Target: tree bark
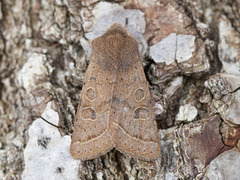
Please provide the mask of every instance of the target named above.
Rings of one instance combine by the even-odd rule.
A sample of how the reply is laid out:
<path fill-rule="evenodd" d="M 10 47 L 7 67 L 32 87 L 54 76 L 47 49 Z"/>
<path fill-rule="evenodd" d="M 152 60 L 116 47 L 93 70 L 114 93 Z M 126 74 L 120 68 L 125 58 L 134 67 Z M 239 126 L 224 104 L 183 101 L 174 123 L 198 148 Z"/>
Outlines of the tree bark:
<path fill-rule="evenodd" d="M 240 175 L 240 118 L 240 0 L 209 1 L 191 0 L 161 0 L 157 1 L 131 0 L 120 1 L 76 0 L 61 1 L 45 0 L 40 1 L 36 0 L 0 0 L 0 179 L 203 179 L 211 179 L 215 176 L 219 179 L 237 179 Z M 91 41 L 102 34 L 116 21 L 126 27 L 139 43 L 139 49 L 154 105 L 155 114 L 158 126 L 161 145 L 161 152 L 159 158 L 155 161 L 143 161 L 126 156 L 114 149 L 107 154 L 93 160 L 83 161 L 74 159 L 70 156 L 69 149 L 76 111 L 80 95 L 91 54 Z"/>

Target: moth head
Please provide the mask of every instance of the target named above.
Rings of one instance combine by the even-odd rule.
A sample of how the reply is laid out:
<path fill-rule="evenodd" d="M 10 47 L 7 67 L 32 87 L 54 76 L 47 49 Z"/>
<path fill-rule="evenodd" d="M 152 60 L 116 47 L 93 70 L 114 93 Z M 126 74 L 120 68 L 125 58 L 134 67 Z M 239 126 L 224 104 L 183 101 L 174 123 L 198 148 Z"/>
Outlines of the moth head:
<path fill-rule="evenodd" d="M 120 68 L 126 69 L 139 58 L 138 53 L 138 44 L 136 40 L 119 24 L 115 23 L 101 36 L 97 38 L 92 41 L 93 53 L 97 58 L 96 59 L 96 63 L 98 63 L 102 68 L 110 70 L 117 69 L 122 69 Z"/>

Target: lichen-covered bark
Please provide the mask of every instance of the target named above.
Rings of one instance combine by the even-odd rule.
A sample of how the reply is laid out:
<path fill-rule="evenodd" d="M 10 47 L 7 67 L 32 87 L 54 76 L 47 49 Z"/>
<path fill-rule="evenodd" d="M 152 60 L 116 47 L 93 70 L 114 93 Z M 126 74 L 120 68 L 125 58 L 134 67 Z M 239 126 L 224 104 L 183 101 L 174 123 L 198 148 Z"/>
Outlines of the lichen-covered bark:
<path fill-rule="evenodd" d="M 189 0 L 180 1 L 176 0 L 132 0 L 104 2 L 97 0 L 70 0 L 66 1 L 56 0 L 1 0 L 0 5 L 0 179 L 67 179 L 210 179 L 216 176 L 220 179 L 237 179 L 240 175 L 239 171 L 240 141 L 240 109 L 240 0 L 211 1 Z M 155 113 L 158 125 L 161 144 L 161 156 L 155 161 L 149 162 L 131 158 L 122 154 L 115 149 L 105 155 L 93 160 L 83 161 L 73 159 L 70 155 L 69 148 L 77 105 L 91 53 L 90 41 L 105 32 L 107 28 L 115 22 L 121 23 L 124 27 L 127 19 L 127 30 L 137 39 L 145 72 L 150 85 L 150 91 L 155 107 Z"/>

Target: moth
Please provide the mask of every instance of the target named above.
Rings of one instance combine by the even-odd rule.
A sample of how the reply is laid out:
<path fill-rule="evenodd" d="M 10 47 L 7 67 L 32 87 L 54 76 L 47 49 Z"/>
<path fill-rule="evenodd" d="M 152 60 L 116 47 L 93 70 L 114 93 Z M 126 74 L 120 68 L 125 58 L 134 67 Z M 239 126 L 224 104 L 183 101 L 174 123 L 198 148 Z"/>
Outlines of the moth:
<path fill-rule="evenodd" d="M 115 148 L 122 153 L 138 159 L 149 160 L 155 159 L 159 156 L 160 150 L 160 145 L 157 126 L 155 119 L 153 107 L 148 87 L 148 83 L 145 76 L 138 51 L 138 42 L 119 24 L 115 23 L 101 36 L 93 40 L 91 44 L 93 50 L 89 65 L 86 72 L 85 81 L 81 92 L 80 99 L 76 116 L 70 149 L 71 155 L 75 158 L 79 158 L 83 160 L 93 159 L 105 154 L 112 149 Z"/>

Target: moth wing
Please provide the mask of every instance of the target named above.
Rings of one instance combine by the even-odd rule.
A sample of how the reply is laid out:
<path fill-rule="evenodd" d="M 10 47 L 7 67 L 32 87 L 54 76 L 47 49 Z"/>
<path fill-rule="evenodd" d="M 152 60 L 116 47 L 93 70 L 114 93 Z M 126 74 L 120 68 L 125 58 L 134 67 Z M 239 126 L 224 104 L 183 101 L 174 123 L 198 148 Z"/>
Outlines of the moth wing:
<path fill-rule="evenodd" d="M 100 156 L 106 153 L 111 150 L 114 146 L 113 142 L 108 132 L 107 126 L 109 115 L 110 103 L 110 97 L 109 95 L 112 88 L 104 79 L 104 74 L 100 68 L 92 61 L 91 61 L 87 70 L 85 79 L 85 83 L 80 96 L 80 100 L 75 120 L 74 129 L 71 143 L 70 147 L 70 151 L 71 155 L 75 158 L 79 158 L 82 160 L 92 159 Z M 98 75 L 101 74 L 101 76 Z"/>
<path fill-rule="evenodd" d="M 158 131 L 156 122 L 154 114 L 154 111 L 148 87 L 148 85 L 143 69 L 141 62 L 138 60 L 132 67 L 131 69 L 126 72 L 119 73 L 117 79 L 118 82 L 114 89 L 114 93 L 112 103 L 112 109 L 110 115 L 111 124 L 110 128 L 112 131 L 112 135 L 116 145 L 116 149 L 123 153 L 139 159 L 150 160 L 155 159 L 159 156 L 160 150 L 160 145 Z"/>

